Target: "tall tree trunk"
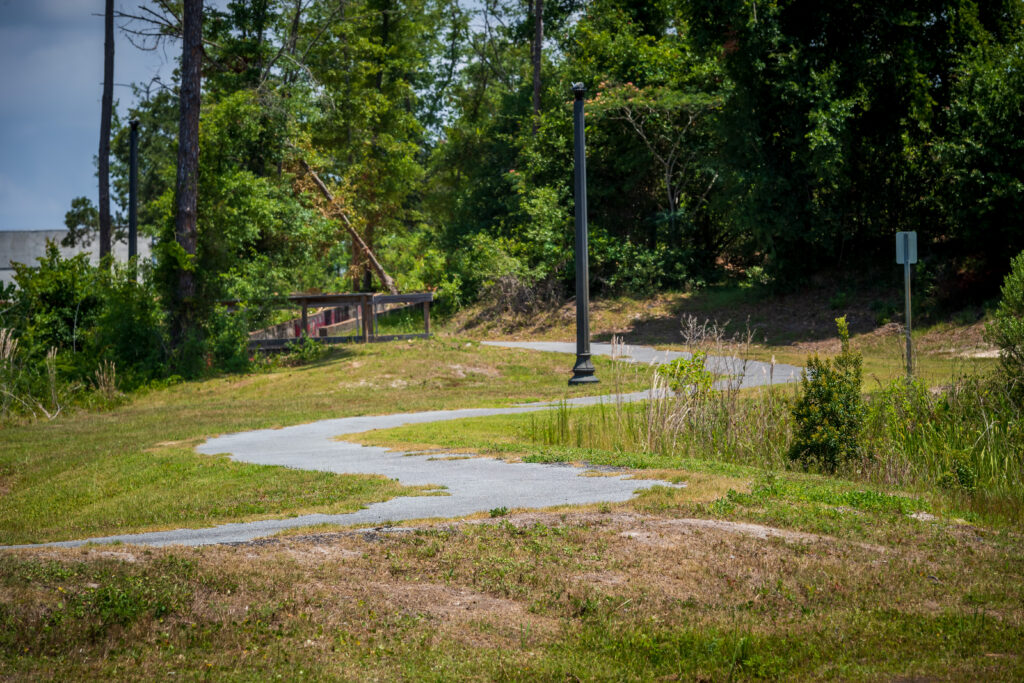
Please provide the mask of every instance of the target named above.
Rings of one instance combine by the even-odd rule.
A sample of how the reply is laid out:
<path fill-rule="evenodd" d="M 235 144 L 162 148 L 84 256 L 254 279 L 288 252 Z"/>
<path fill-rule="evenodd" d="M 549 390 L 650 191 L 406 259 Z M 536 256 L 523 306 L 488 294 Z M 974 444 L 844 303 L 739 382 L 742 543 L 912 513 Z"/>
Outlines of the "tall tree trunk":
<path fill-rule="evenodd" d="M 104 20 L 104 75 L 101 110 L 101 125 L 98 158 L 99 192 L 99 254 L 101 259 L 111 252 L 111 223 L 109 173 L 110 139 L 114 68 L 114 0 L 106 0 Z"/>
<path fill-rule="evenodd" d="M 542 45 L 543 41 L 543 0 L 533 0 L 534 24 L 534 34 L 531 54 L 533 69 L 533 131 L 535 135 L 538 131 L 540 115 Z"/>
<path fill-rule="evenodd" d="M 201 92 L 202 24 L 203 0 L 185 0 L 183 8 L 183 27 L 182 34 L 183 48 L 181 66 L 179 139 L 177 161 L 176 194 L 176 219 L 175 232 L 176 240 L 186 254 L 194 256 L 197 250 L 197 219 L 200 97 Z M 191 266 L 179 270 L 176 307 L 173 313 L 172 332 L 175 345 L 180 345 L 186 338 L 194 322 L 196 287 L 195 275 Z"/>

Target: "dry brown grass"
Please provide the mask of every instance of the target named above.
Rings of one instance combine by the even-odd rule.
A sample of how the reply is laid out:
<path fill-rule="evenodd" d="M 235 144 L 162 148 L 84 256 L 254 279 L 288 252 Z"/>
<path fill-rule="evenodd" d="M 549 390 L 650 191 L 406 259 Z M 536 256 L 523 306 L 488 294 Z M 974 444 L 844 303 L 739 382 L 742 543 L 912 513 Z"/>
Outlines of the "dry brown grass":
<path fill-rule="evenodd" d="M 680 628 L 713 634 L 737 629 L 751 638 L 822 638 L 822 628 L 835 629 L 849 648 L 871 649 L 870 636 L 852 624 L 865 619 L 931 620 L 952 614 L 982 613 L 1001 629 L 1019 632 L 1024 622 L 1020 545 L 961 526 L 925 525 L 898 544 L 861 543 L 765 525 L 637 513 L 619 508 L 602 513 L 593 509 L 515 514 L 503 519 L 429 525 L 403 532 L 339 531 L 199 549 L 92 548 L 24 551 L 6 556 L 0 601 L 16 618 L 17 648 L 8 647 L 0 664 L 0 677 L 13 679 L 43 676 L 154 678 L 170 675 L 260 678 L 278 672 L 322 678 L 419 678 L 436 666 L 442 677 L 492 678 L 545 660 L 550 666 L 582 656 L 576 637 L 589 630 L 667 632 Z M 87 619 L 59 645 L 48 645 L 36 627 L 63 601 L 99 587 L 113 574 L 149 575 L 170 556 L 195 568 L 185 580 L 189 597 L 183 605 L 161 619 L 147 617 L 89 635 Z M 959 657 L 947 673 L 955 678 L 990 674 L 999 677 L 1021 669 L 1021 653 L 992 643 Z M 907 648 L 907 659 L 868 656 L 854 678 L 935 673 L 934 662 L 911 643 L 891 642 L 893 652 Z M 17 578 L 28 567 L 75 568 L 75 576 L 24 581 Z M 798 669 L 800 677 L 828 677 L 828 665 L 823 669 Z"/>

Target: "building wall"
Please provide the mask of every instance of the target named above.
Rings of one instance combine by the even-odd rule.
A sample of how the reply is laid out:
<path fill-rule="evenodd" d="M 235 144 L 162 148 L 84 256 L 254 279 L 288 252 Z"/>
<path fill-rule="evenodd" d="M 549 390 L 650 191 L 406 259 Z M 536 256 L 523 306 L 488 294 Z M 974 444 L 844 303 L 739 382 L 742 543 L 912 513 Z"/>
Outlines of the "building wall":
<path fill-rule="evenodd" d="M 89 247 L 66 248 L 60 245 L 60 241 L 67 233 L 66 229 L 58 230 L 0 231 L 0 281 L 6 284 L 13 281 L 14 271 L 10 263 L 36 265 L 36 259 L 44 256 L 47 240 L 54 241 L 65 258 L 84 252 L 90 253 L 90 262 L 94 265 L 98 265 L 98 244 L 95 240 Z M 128 255 L 127 243 L 118 242 L 111 246 L 115 259 L 122 262 L 127 261 Z M 151 259 L 151 247 L 149 238 L 140 237 L 138 244 L 139 257 L 143 259 Z"/>

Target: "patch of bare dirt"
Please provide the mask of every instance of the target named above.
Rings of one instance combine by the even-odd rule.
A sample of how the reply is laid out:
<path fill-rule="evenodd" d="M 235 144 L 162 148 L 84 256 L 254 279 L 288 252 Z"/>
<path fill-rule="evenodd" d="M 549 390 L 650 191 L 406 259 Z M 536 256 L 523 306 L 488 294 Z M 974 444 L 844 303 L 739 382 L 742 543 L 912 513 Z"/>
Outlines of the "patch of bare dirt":
<path fill-rule="evenodd" d="M 607 340 L 613 335 L 623 337 L 628 343 L 669 344 L 683 342 L 680 318 L 690 315 L 727 325 L 727 333 L 745 335 L 748 330 L 753 333 L 753 342 L 775 344 L 805 342 L 832 341 L 836 334 L 835 318 L 845 315 L 852 334 L 864 334 L 889 325 L 878 325 L 880 306 L 892 305 L 893 293 L 887 289 L 843 287 L 831 281 L 820 281 L 801 291 L 768 297 L 753 290 L 735 290 L 725 294 L 714 291 L 692 294 L 667 293 L 644 299 L 594 299 L 591 303 L 590 324 L 594 339 Z M 477 310 L 466 311 L 455 319 L 454 326 L 460 334 L 518 339 L 555 339 L 570 340 L 574 337 L 575 301 L 570 299 L 559 305 L 550 305 L 527 315 L 481 316 Z"/>
<path fill-rule="evenodd" d="M 160 448 L 164 448 L 190 445 L 198 442 L 198 439 L 185 439 L 187 440 L 169 441 L 164 441 L 156 443 L 153 447 L 146 449 L 147 453 Z"/>
<path fill-rule="evenodd" d="M 643 543 L 654 545 L 672 546 L 680 542 L 679 536 L 687 536 L 695 532 L 711 530 L 746 536 L 762 540 L 777 538 L 790 543 L 814 543 L 845 544 L 848 543 L 832 537 L 756 524 L 715 519 L 690 518 L 685 519 L 651 520 L 646 523 L 645 528 L 634 528 L 623 531 L 619 534 L 626 538 L 633 538 Z M 852 545 L 877 552 L 887 552 L 885 547 L 872 544 L 854 543 Z"/>
<path fill-rule="evenodd" d="M 487 377 L 496 377 L 500 376 L 500 372 L 496 368 L 486 367 L 470 366 L 459 364 L 454 364 L 448 366 L 452 371 L 454 376 L 459 379 L 467 377 L 469 375 L 479 375 Z"/>
<path fill-rule="evenodd" d="M 987 342 L 984 337 L 986 324 L 983 320 L 969 325 L 955 326 L 943 326 L 928 332 L 917 342 L 919 351 L 937 355 L 964 358 L 997 358 L 999 354 L 997 347 Z"/>
<path fill-rule="evenodd" d="M 481 620 L 486 620 L 498 623 L 530 623 L 531 629 L 543 632 L 552 632 L 558 627 L 554 620 L 529 613 L 520 602 L 476 591 L 463 587 L 431 582 L 389 582 L 368 584 L 367 588 L 372 591 L 376 590 L 386 595 L 388 600 L 403 610 L 429 614 L 444 621 L 462 623 Z"/>

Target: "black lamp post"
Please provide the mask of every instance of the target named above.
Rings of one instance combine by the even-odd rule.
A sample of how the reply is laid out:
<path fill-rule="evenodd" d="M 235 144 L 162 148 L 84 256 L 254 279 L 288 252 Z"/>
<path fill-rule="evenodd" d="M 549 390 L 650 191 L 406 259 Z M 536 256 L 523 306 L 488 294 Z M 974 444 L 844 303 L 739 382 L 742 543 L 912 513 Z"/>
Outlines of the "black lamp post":
<path fill-rule="evenodd" d="M 587 212 L 584 125 L 584 100 L 585 88 L 582 83 L 573 83 L 574 103 L 575 192 L 575 257 L 576 279 L 577 343 L 577 356 L 573 371 L 573 376 L 569 380 L 570 385 L 599 382 L 591 359 L 589 333 L 589 280 Z"/>
<path fill-rule="evenodd" d="M 137 256 L 137 172 L 138 160 L 137 156 L 139 119 L 131 119 L 130 124 L 130 158 L 129 181 L 129 229 L 128 240 L 129 258 Z"/>

